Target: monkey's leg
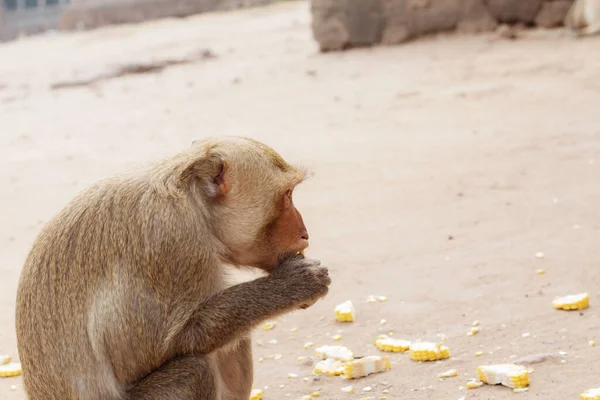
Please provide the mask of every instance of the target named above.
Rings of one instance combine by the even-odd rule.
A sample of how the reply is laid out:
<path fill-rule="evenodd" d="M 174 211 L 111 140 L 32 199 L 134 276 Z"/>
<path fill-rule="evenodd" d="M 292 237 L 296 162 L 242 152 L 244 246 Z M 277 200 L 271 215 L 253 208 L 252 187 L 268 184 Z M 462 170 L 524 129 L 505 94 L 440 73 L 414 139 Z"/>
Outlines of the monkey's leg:
<path fill-rule="evenodd" d="M 129 391 L 127 400 L 217 400 L 217 388 L 215 376 L 209 359 L 203 356 L 190 355 L 176 358 L 169 361 L 137 383 L 135 387 Z"/>
<path fill-rule="evenodd" d="M 229 400 L 248 399 L 252 390 L 253 378 L 253 366 L 251 340 L 249 337 L 240 340 L 236 346 L 230 349 L 224 349 L 219 351 L 217 359 L 221 378 L 224 386 L 221 392 L 222 400 Z"/>

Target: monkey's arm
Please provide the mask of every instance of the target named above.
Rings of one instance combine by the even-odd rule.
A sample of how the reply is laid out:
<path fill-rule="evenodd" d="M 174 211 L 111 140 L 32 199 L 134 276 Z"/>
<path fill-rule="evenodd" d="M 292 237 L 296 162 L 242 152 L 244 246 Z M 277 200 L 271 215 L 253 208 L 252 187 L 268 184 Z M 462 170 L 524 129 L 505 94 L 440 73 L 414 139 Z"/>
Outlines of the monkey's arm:
<path fill-rule="evenodd" d="M 204 300 L 189 314 L 178 317 L 179 321 L 174 321 L 173 326 L 178 327 L 167 344 L 171 354 L 208 354 L 230 342 L 237 337 L 248 332 L 263 320 L 279 315 L 315 301 L 326 294 L 331 281 L 326 268 L 318 266 L 318 261 L 313 266 L 290 263 L 268 276 L 233 286 Z"/>

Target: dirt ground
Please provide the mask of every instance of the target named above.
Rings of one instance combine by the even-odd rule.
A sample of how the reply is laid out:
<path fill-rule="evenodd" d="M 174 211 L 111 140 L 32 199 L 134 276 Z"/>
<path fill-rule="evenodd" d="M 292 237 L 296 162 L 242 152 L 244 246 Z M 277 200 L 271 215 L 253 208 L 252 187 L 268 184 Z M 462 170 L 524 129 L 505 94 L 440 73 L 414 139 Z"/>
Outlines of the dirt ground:
<path fill-rule="evenodd" d="M 396 47 L 384 47 L 321 55 L 311 37 L 308 2 L 292 2 L 266 8 L 109 28 L 85 33 L 42 36 L 0 45 L 0 274 L 0 352 L 17 356 L 14 322 L 15 294 L 21 265 L 40 227 L 82 188 L 103 177 L 175 153 L 196 139 L 210 135 L 243 134 L 268 142 L 290 160 L 310 167 L 315 175 L 297 190 L 296 200 L 311 234 L 310 255 L 329 265 L 334 283 L 328 296 L 311 308 L 282 318 L 271 332 L 258 330 L 254 336 L 255 388 L 265 388 L 265 399 L 296 399 L 319 389 L 324 399 L 379 398 L 387 387 L 389 399 L 576 399 L 584 389 L 600 386 L 600 348 L 588 345 L 589 340 L 600 341 L 600 320 L 596 308 L 600 301 L 600 213 L 600 38 L 575 41 L 559 31 L 535 31 L 516 41 L 490 41 L 490 36 L 439 36 Z M 437 363 L 415 363 L 405 354 L 390 354 L 393 370 L 353 382 L 355 394 L 343 394 L 340 388 L 349 384 L 341 378 L 313 378 L 310 367 L 298 363 L 296 357 L 314 355 L 303 343 L 348 345 L 357 355 L 381 354 L 372 345 L 375 336 L 392 330 L 396 338 L 434 340 L 443 333 L 453 358 Z M 461 390 L 478 365 L 511 361 L 515 357 L 562 351 L 567 355 L 533 366 L 530 391 L 518 395 L 503 386 Z M 86 86 L 51 90 L 52 83 L 87 78 L 119 64 L 186 55 L 207 48 L 217 56 L 167 68 L 161 72 L 122 77 Z M 589 291 L 592 306 L 584 312 L 563 312 L 552 309 L 553 296 Z M 349 324 L 334 323 L 334 305 L 352 299 L 357 309 L 357 322 Z M 0 379 L 0 399 L 25 399 L 20 378 Z M 454 367 L 460 376 L 439 382 L 436 374 Z M 470 338 L 466 334 L 474 320 L 481 321 L 481 333 Z M 366 303 L 370 294 L 389 296 L 386 303 Z M 339 343 L 331 338 L 337 332 L 343 336 Z"/>

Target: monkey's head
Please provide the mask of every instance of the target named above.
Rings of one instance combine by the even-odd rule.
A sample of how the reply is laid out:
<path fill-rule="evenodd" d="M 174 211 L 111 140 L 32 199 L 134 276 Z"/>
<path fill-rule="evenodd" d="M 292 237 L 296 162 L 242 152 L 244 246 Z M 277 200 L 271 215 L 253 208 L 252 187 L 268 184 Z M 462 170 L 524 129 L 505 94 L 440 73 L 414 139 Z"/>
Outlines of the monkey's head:
<path fill-rule="evenodd" d="M 225 249 L 224 261 L 236 265 L 252 266 L 270 272 L 284 259 L 308 247 L 309 236 L 301 215 L 294 205 L 293 196 L 295 187 L 305 179 L 305 172 L 288 164 L 278 153 L 264 144 L 254 140 L 240 137 L 227 137 L 195 141 L 186 156 L 187 160 L 180 171 L 180 181 L 185 191 L 200 199 L 198 212 L 206 214 L 203 219 L 209 221 L 209 227 Z"/>

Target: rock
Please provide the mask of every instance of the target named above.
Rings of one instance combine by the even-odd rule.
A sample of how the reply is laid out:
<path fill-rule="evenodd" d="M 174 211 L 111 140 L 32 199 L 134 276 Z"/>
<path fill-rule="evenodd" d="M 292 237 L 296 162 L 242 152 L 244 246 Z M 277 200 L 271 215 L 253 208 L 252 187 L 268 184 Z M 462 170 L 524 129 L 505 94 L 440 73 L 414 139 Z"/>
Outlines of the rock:
<path fill-rule="evenodd" d="M 543 4 L 543 0 L 483 0 L 493 18 L 502 23 L 513 23 L 522 22 L 528 24 L 533 23 Z"/>
<path fill-rule="evenodd" d="M 319 44 L 321 51 L 340 50 L 348 47 L 365 46 L 380 43 L 384 20 L 382 13 L 381 1 L 375 0 L 313 0 L 311 4 L 312 24 L 312 30 L 314 38 Z"/>
<path fill-rule="evenodd" d="M 558 0 L 556 1 L 548 1 L 544 2 L 539 13 L 538 14 L 535 19 L 536 25 L 545 28 L 554 28 L 562 25 L 565 17 L 573 2 L 572 0 Z"/>
<path fill-rule="evenodd" d="M 475 33 L 494 31 L 498 25 L 496 20 L 492 16 L 481 0 L 462 0 L 462 14 L 457 27 L 458 32 Z"/>

